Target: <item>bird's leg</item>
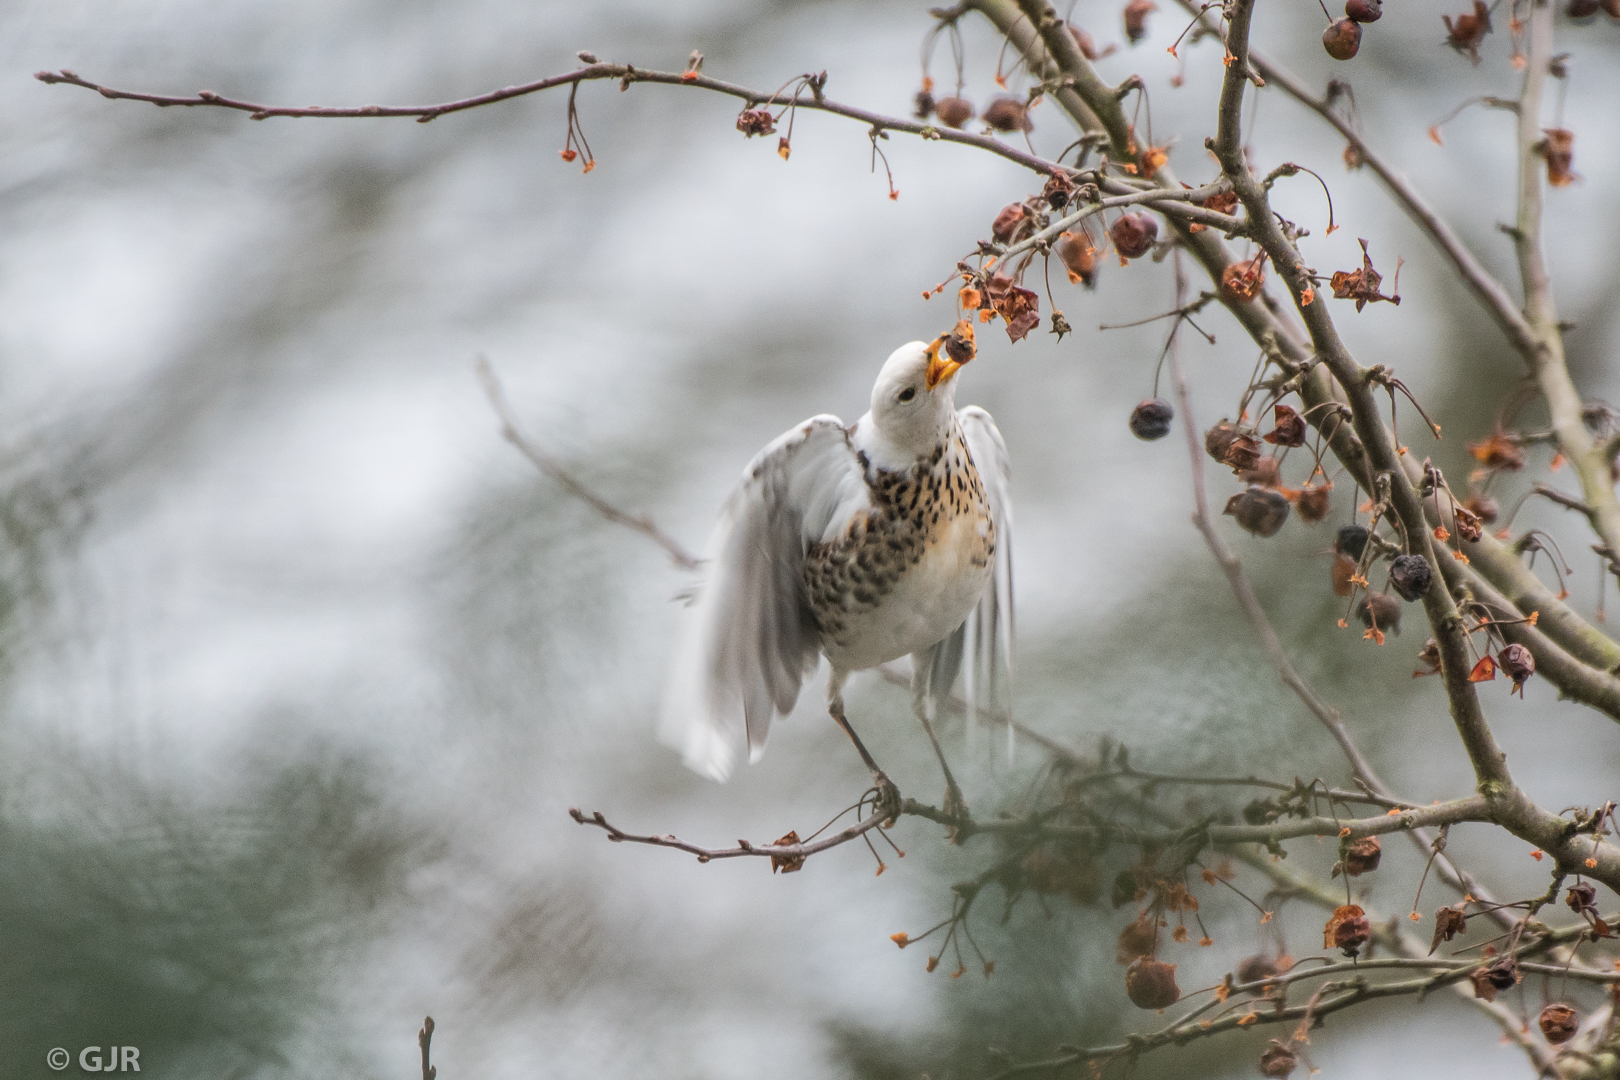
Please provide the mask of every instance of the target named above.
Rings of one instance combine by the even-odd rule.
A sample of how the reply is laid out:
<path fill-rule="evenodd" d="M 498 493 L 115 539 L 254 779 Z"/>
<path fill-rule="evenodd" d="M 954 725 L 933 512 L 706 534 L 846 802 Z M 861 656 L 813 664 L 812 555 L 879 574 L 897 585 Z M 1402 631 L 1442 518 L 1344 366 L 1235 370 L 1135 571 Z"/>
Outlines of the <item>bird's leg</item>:
<path fill-rule="evenodd" d="M 932 726 L 933 698 L 924 687 L 923 693 L 913 693 L 913 706 L 915 714 L 924 727 L 943 772 L 947 787 L 942 809 L 951 816 L 963 819 L 969 818 L 969 811 L 961 791 L 949 767 Z M 950 838 L 954 843 L 957 830 L 953 825 L 947 831 Z"/>
<path fill-rule="evenodd" d="M 875 812 L 883 816 L 887 824 L 891 824 L 898 818 L 900 810 L 900 794 L 897 787 L 878 766 L 847 720 L 841 693 L 841 680 L 829 685 L 829 713 L 851 740 L 872 775 L 876 791 L 877 800 Z"/>

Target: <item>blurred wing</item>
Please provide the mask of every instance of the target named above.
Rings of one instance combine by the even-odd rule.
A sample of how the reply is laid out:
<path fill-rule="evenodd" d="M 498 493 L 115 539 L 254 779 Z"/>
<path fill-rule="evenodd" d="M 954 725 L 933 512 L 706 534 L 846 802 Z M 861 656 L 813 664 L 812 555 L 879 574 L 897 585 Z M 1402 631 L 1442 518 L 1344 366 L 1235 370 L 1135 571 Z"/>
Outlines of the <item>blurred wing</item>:
<path fill-rule="evenodd" d="M 1012 564 L 1013 518 L 1010 491 L 1010 465 L 1006 446 L 989 412 L 971 405 L 959 411 L 958 418 L 988 500 L 997 535 L 993 574 L 984 594 L 950 642 L 956 642 L 956 657 L 961 670 L 970 732 L 974 729 L 977 713 L 986 710 L 1008 722 L 1009 755 L 1012 747 L 1011 706 L 1012 651 L 1014 628 Z M 948 693 L 949 683 L 940 692 Z"/>
<path fill-rule="evenodd" d="M 680 750 L 689 768 L 720 781 L 732 772 L 738 744 L 746 742 L 752 761 L 761 755 L 773 717 L 791 712 L 803 681 L 819 663 L 819 639 L 803 589 L 803 566 L 807 550 L 837 524 L 869 505 L 863 470 L 840 419 L 823 414 L 806 421 L 773 441 L 751 462 L 723 510 L 707 551 L 704 581 L 677 639 L 661 708 L 660 733 L 664 741 Z"/>

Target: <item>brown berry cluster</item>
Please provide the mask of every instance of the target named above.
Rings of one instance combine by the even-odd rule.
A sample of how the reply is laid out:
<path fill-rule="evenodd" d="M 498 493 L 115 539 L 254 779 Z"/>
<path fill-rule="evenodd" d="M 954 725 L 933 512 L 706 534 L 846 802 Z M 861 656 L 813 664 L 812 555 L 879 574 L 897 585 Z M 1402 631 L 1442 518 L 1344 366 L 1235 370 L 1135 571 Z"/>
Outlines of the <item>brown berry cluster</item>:
<path fill-rule="evenodd" d="M 1330 56 L 1337 60 L 1348 61 L 1357 55 L 1361 41 L 1363 24 L 1375 22 L 1382 16 L 1381 0 L 1347 0 L 1344 17 L 1331 23 L 1325 31 L 1322 38 L 1324 47 Z"/>

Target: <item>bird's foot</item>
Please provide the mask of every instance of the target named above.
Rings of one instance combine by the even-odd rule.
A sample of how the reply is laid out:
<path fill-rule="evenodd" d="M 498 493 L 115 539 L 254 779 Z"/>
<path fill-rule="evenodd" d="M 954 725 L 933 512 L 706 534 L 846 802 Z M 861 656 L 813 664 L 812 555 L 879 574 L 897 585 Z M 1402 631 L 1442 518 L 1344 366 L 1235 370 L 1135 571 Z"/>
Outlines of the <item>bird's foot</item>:
<path fill-rule="evenodd" d="M 902 804 L 899 789 L 881 770 L 874 770 L 873 775 L 874 787 L 868 794 L 872 801 L 873 813 L 883 818 L 883 828 L 890 828 L 899 818 Z"/>
<path fill-rule="evenodd" d="M 942 806 L 945 813 L 964 822 L 970 821 L 970 812 L 960 789 L 953 779 L 948 779 L 946 791 Z M 957 842 L 961 831 L 957 825 L 951 825 L 946 828 L 947 841 L 953 844 Z"/>

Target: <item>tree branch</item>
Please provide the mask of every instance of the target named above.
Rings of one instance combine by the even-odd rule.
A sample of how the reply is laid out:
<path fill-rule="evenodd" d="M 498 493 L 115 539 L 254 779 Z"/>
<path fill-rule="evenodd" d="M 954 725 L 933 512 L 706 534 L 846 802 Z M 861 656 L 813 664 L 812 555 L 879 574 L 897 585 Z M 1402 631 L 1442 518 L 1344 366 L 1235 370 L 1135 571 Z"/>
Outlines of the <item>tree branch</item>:
<path fill-rule="evenodd" d="M 492 407 L 501 422 L 503 437 L 513 445 L 543 473 L 590 506 L 606 520 L 624 526 L 642 534 L 661 546 L 678 566 L 687 570 L 697 570 L 702 562 L 645 516 L 635 516 L 625 512 L 598 496 L 578 480 L 557 461 L 540 450 L 521 433 L 515 415 L 505 397 L 503 389 L 488 360 L 480 356 L 475 363 L 475 368 Z"/>
<path fill-rule="evenodd" d="M 992 138 L 945 127 L 900 119 L 841 104 L 820 96 L 819 88 L 807 96 L 766 93 L 694 73 L 664 72 L 635 68 L 631 65 L 592 62 L 576 70 L 450 102 L 422 106 L 294 107 L 270 105 L 231 98 L 207 90 L 188 97 L 119 90 L 85 80 L 72 71 L 37 72 L 35 78 L 48 84 L 62 83 L 90 89 L 110 99 L 144 101 L 163 107 L 211 107 L 246 112 L 255 121 L 276 117 L 307 118 L 414 118 L 423 124 L 444 115 L 488 105 L 558 87 L 603 80 L 619 80 L 622 91 L 635 83 L 651 83 L 705 90 L 741 99 L 749 107 L 773 105 L 825 112 L 865 123 L 880 131 L 889 130 L 970 146 L 1001 156 L 1036 172 L 1047 174 L 1063 167 Z"/>

